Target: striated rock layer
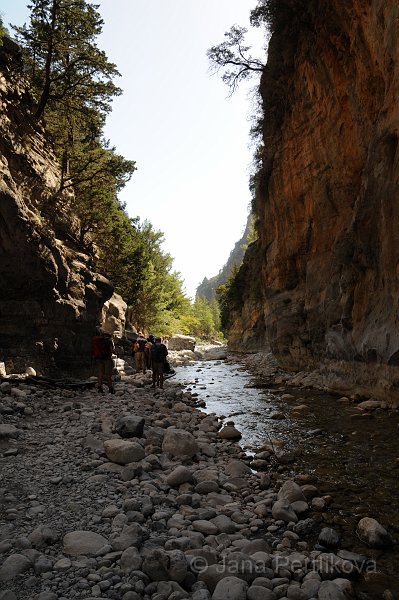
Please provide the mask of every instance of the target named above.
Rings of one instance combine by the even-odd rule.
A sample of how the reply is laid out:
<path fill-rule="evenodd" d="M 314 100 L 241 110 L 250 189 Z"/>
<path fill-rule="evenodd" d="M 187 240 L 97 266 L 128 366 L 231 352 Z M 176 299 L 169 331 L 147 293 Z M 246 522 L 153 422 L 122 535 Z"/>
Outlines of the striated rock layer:
<path fill-rule="evenodd" d="M 265 120 L 263 134 L 265 147 L 262 170 L 258 176 L 257 209 L 260 238 L 247 255 L 241 275 L 246 281 L 241 306 L 233 312 L 231 319 L 231 348 L 238 348 L 243 336 L 247 341 L 247 348 L 260 350 L 267 342 L 282 366 L 293 371 L 320 369 L 328 380 L 328 385 L 339 390 L 356 390 L 399 403 L 399 164 L 398 141 L 399 115 L 399 3 L 395 0 L 317 0 L 308 2 L 283 0 L 282 5 L 292 5 L 289 18 L 281 19 L 270 42 L 268 62 L 261 84 Z M 261 292 L 253 299 L 248 291 L 257 278 Z"/>
<path fill-rule="evenodd" d="M 7 372 L 23 372 L 28 365 L 36 368 L 39 372 L 76 371 L 90 364 L 90 341 L 96 323 L 101 316 L 102 305 L 112 294 L 113 289 L 108 281 L 92 272 L 91 258 L 76 245 L 74 237 L 78 224 L 73 214 L 73 196 L 66 193 L 57 194 L 60 184 L 59 167 L 44 131 L 30 115 L 31 101 L 26 85 L 14 65 L 20 65 L 18 50 L 9 40 L 0 53 L 0 361 L 6 363 Z"/>

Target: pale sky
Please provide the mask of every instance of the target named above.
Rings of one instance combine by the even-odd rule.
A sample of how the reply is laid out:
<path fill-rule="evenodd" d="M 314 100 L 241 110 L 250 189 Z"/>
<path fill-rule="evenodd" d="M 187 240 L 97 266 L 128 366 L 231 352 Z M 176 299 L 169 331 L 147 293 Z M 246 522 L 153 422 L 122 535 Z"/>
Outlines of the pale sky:
<path fill-rule="evenodd" d="M 194 297 L 196 288 L 203 278 L 215 276 L 225 263 L 234 245 L 240 238 L 245 227 L 250 199 L 247 174 L 253 152 L 248 148 L 251 104 L 247 93 L 255 81 L 228 98 L 228 89 L 217 75 L 210 75 L 206 50 L 223 41 L 224 34 L 234 23 L 250 28 L 250 43 L 257 48 L 257 55 L 265 58 L 262 32 L 249 26 L 249 12 L 256 4 L 256 0 L 98 0 L 99 10 L 105 22 L 98 45 L 116 65 L 122 76 L 114 82 L 123 89 L 123 95 L 114 100 L 112 113 L 107 120 L 106 136 L 119 153 L 136 162 L 137 170 L 120 195 L 131 217 L 139 216 L 142 221 L 148 219 L 156 229 L 165 233 L 164 249 L 174 257 L 174 269 L 180 272 L 189 296 Z M 0 11 L 7 26 L 11 23 L 20 25 L 29 20 L 28 0 L 0 0 Z"/>

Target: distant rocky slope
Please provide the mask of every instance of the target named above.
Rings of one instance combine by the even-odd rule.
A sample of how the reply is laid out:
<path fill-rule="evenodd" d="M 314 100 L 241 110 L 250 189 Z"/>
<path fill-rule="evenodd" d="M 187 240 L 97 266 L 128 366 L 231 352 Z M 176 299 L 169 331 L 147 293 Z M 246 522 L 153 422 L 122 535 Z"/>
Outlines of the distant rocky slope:
<path fill-rule="evenodd" d="M 315 369 L 321 372 L 328 387 L 343 390 L 355 390 L 399 402 L 399 166 L 398 140 L 399 120 L 399 57 L 398 32 L 399 4 L 394 0 L 380 2 L 376 0 L 317 0 L 310 2 L 283 0 L 283 4 L 292 7 L 293 12 L 288 22 L 282 22 L 270 41 L 268 61 L 261 84 L 265 120 L 263 133 L 265 148 L 257 196 L 257 213 L 259 220 L 259 239 L 246 255 L 241 273 L 246 282 L 239 306 L 231 314 L 229 346 L 242 349 L 245 333 L 248 349 L 261 349 L 268 344 L 283 367 L 295 371 Z"/>
<path fill-rule="evenodd" d="M 237 242 L 232 250 L 226 263 L 220 270 L 218 274 L 209 279 L 205 277 L 195 292 L 200 296 L 210 301 L 216 296 L 216 290 L 218 286 L 226 282 L 232 273 L 234 268 L 239 267 L 242 263 L 246 248 L 248 244 L 250 234 L 253 227 L 252 223 L 253 219 L 251 213 L 248 217 L 245 229 L 241 239 Z"/>
<path fill-rule="evenodd" d="M 58 165 L 44 130 L 31 117 L 32 102 L 28 92 L 28 87 L 21 74 L 21 60 L 17 46 L 8 39 L 0 50 L 0 338 L 0 362 L 4 362 L 8 372 L 23 372 L 26 366 L 33 366 L 40 372 L 80 371 L 90 362 L 90 339 L 104 303 L 113 293 L 112 285 L 101 276 L 92 272 L 92 259 L 74 242 L 77 223 L 73 210 L 73 195 L 66 193 L 57 194 L 60 178 Z"/>

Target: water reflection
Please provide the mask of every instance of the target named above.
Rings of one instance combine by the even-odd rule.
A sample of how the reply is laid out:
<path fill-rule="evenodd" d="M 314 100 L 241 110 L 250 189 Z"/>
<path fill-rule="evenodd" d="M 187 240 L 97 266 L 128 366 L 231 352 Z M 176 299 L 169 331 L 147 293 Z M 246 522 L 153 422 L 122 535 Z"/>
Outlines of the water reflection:
<path fill-rule="evenodd" d="M 331 520 L 331 526 L 339 529 L 343 539 L 342 546 L 365 554 L 365 547 L 358 542 L 354 533 L 358 520 L 364 516 L 376 517 L 396 538 L 399 531 L 399 517 L 397 508 L 399 504 L 399 442 L 398 438 L 399 412 L 376 411 L 370 415 L 365 415 L 351 402 L 341 402 L 337 396 L 308 390 L 277 390 L 258 382 L 259 386 L 255 387 L 252 377 L 238 366 L 221 362 L 202 362 L 193 366 L 181 367 L 177 370 L 177 378 L 202 400 L 206 402 L 206 411 L 215 413 L 233 421 L 242 434 L 241 445 L 247 449 L 263 446 L 273 439 L 285 443 L 285 451 L 295 451 L 295 462 L 292 466 L 293 473 L 307 473 L 313 475 L 322 494 L 331 494 L 334 500 L 327 518 Z M 380 568 L 396 576 L 399 571 L 399 554 L 395 546 L 392 551 L 381 553 L 366 548 L 366 553 L 377 560 Z"/>

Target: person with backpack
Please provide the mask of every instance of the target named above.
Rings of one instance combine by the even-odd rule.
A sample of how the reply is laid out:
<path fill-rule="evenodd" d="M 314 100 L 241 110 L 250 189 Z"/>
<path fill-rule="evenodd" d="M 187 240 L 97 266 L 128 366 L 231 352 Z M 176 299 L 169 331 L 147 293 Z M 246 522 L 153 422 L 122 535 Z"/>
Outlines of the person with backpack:
<path fill-rule="evenodd" d="M 162 342 L 160 337 L 157 337 L 154 343 L 151 348 L 152 364 L 152 387 L 158 386 L 161 389 L 163 389 L 164 374 L 164 367 L 168 351 L 166 347 Z"/>
<path fill-rule="evenodd" d="M 116 393 L 112 381 L 112 373 L 113 365 L 112 356 L 114 352 L 114 346 L 112 338 L 110 334 L 100 330 L 98 334 L 92 338 L 92 355 L 97 368 L 98 385 L 97 388 L 100 393 L 104 393 L 103 384 L 103 380 L 105 380 L 111 394 Z"/>
<path fill-rule="evenodd" d="M 144 337 L 142 332 L 138 332 L 138 337 L 135 344 L 135 352 L 136 368 L 136 372 L 142 371 L 145 375 L 146 371 L 146 359 L 145 354 L 147 341 Z"/>

